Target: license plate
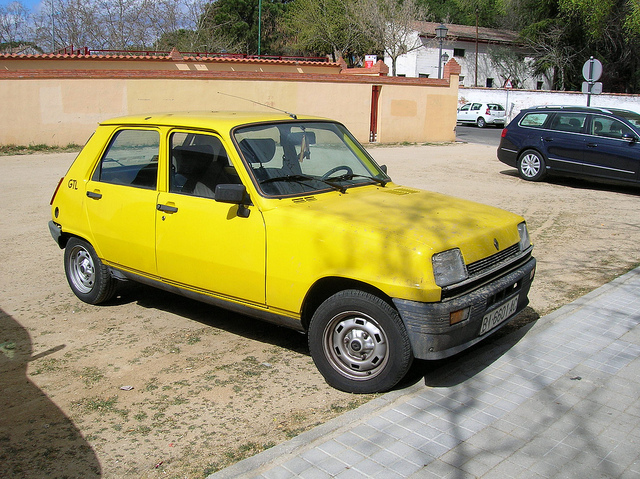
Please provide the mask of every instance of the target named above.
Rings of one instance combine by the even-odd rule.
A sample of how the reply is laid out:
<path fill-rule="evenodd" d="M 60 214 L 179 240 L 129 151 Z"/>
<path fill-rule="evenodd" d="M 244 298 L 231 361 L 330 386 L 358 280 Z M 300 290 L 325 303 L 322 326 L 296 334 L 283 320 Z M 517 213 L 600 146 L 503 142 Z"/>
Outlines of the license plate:
<path fill-rule="evenodd" d="M 494 328 L 514 314 L 517 309 L 518 299 L 518 295 L 483 317 L 482 323 L 479 334 L 482 335 Z"/>

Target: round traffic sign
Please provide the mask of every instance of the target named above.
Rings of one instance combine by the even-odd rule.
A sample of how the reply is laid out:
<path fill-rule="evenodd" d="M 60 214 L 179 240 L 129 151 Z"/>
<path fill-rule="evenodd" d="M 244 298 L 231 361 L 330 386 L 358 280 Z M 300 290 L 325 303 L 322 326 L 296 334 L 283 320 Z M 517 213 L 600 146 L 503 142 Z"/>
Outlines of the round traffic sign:
<path fill-rule="evenodd" d="M 602 73 L 602 65 L 600 61 L 592 57 L 584 63 L 582 71 L 584 79 L 589 82 L 593 82 L 597 81 L 600 77 Z"/>

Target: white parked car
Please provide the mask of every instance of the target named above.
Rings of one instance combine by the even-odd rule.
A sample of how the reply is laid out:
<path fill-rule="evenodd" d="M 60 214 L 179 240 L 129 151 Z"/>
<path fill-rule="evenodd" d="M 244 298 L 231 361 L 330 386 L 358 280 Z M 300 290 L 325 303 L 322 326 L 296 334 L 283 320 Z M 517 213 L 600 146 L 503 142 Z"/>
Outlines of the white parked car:
<path fill-rule="evenodd" d="M 467 103 L 458 109 L 457 116 L 457 121 L 463 123 L 472 123 L 481 128 L 487 125 L 505 126 L 505 109 L 502 105 L 495 103 L 490 103 L 486 104 L 482 103 Z"/>

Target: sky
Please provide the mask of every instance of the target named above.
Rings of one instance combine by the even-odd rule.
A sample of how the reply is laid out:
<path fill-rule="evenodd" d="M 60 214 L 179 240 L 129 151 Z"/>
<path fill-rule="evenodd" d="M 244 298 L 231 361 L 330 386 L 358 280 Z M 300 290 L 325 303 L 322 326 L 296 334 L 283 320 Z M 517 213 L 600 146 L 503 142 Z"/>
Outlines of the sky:
<path fill-rule="evenodd" d="M 40 4 L 42 0 L 20 0 L 21 3 L 28 9 L 30 13 L 34 12 L 36 7 Z M 0 6 L 5 7 L 14 1 L 15 0 L 0 0 Z"/>

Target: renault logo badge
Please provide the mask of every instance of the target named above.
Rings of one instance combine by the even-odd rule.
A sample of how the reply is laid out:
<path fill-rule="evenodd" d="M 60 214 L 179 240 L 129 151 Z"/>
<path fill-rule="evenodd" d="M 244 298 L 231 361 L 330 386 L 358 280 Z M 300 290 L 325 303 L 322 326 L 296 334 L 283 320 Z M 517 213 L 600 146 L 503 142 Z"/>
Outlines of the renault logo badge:
<path fill-rule="evenodd" d="M 496 249 L 497 250 L 499 251 L 499 244 L 496 238 L 494 238 L 493 242 Z"/>

